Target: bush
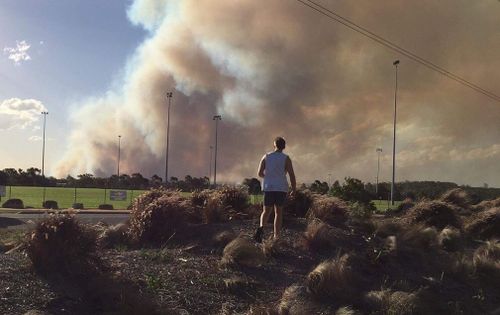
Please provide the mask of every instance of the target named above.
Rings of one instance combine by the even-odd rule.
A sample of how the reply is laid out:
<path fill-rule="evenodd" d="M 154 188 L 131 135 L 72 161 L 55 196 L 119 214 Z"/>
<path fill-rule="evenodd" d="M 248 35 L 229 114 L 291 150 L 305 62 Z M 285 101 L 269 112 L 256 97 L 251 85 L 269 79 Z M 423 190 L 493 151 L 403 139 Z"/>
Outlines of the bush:
<path fill-rule="evenodd" d="M 405 212 L 413 207 L 415 204 L 413 200 L 409 198 L 405 198 L 398 206 L 397 205 L 396 212 L 400 213 Z"/>
<path fill-rule="evenodd" d="M 500 207 L 500 198 L 496 198 L 498 199 L 490 200 L 486 200 L 481 202 L 474 207 L 476 211 L 477 210 L 480 211 L 484 210 L 488 210 L 492 208 L 499 207 Z"/>
<path fill-rule="evenodd" d="M 113 210 L 114 208 L 112 204 L 100 204 L 98 207 L 98 209 L 103 210 Z"/>
<path fill-rule="evenodd" d="M 493 241 L 488 241 L 474 252 L 473 259 L 473 265 L 475 269 L 475 272 L 481 279 L 494 285 L 498 285 L 500 282 L 500 241 L 496 240 L 491 240 Z"/>
<path fill-rule="evenodd" d="M 193 205 L 201 207 L 205 206 L 212 193 L 212 190 L 206 189 L 204 190 L 197 190 L 192 193 L 190 197 L 193 204 Z"/>
<path fill-rule="evenodd" d="M 306 248 L 313 252 L 317 252 L 321 253 L 330 252 L 333 248 L 342 246 L 348 242 L 349 236 L 346 232 L 340 229 L 332 227 L 325 223 L 318 220 L 314 220 L 308 224 L 306 231 L 304 233 L 304 244 Z"/>
<path fill-rule="evenodd" d="M 476 237 L 483 239 L 496 238 L 500 238 L 500 207 L 498 208 L 494 208 L 484 211 L 479 212 L 470 217 L 467 224 L 465 226 L 465 230 L 469 233 Z"/>
<path fill-rule="evenodd" d="M 84 209 L 84 207 L 83 203 L 73 203 L 72 208 L 75 209 Z"/>
<path fill-rule="evenodd" d="M 24 209 L 24 205 L 22 200 L 20 199 L 9 199 L 3 203 L 2 206 L 4 208 L 22 209 Z"/>
<path fill-rule="evenodd" d="M 293 196 L 289 196 L 286 200 L 284 206 L 284 212 L 292 215 L 296 217 L 305 217 L 311 206 L 313 201 L 313 198 L 310 192 L 306 190 L 302 191 L 298 190 Z"/>
<path fill-rule="evenodd" d="M 342 257 L 320 263 L 316 268 L 307 275 L 306 281 L 306 285 L 309 291 L 315 297 L 324 300 L 333 300 L 339 303 L 344 303 L 348 304 L 356 299 L 358 288 L 356 276 L 349 261 L 351 257 L 347 254 L 342 256 Z"/>
<path fill-rule="evenodd" d="M 427 227 L 423 225 L 416 225 L 402 231 L 402 232 L 396 237 L 398 250 L 399 249 L 411 251 L 420 251 L 425 252 L 432 248 L 436 247 L 438 243 L 438 234 L 437 230 L 433 227 Z"/>
<path fill-rule="evenodd" d="M 307 215 L 308 220 L 318 219 L 322 221 L 326 222 L 332 225 L 343 225 L 347 221 L 349 209 L 347 203 L 339 199 L 334 197 L 329 197 L 319 196 L 313 199 L 313 203 Z"/>
<path fill-rule="evenodd" d="M 247 190 L 242 187 L 234 187 L 224 186 L 212 192 L 212 197 L 220 201 L 223 207 L 229 207 L 236 211 L 241 211 L 245 209 L 248 205 L 249 200 L 249 196 Z"/>
<path fill-rule="evenodd" d="M 57 201 L 51 200 L 47 200 L 42 204 L 43 208 L 48 209 L 58 209 L 58 205 Z"/>
<path fill-rule="evenodd" d="M 417 204 L 406 213 L 404 217 L 411 223 L 422 223 L 429 226 L 433 226 L 442 229 L 449 225 L 454 227 L 461 228 L 461 221 L 458 215 L 458 210 L 456 206 L 451 204 L 439 201 L 424 201 Z"/>
<path fill-rule="evenodd" d="M 459 250 L 462 246 L 462 242 L 463 242 L 462 238 L 461 233 L 458 229 L 451 227 L 447 227 L 441 231 L 438 237 L 438 241 L 441 247 L 448 251 L 455 251 Z"/>
<path fill-rule="evenodd" d="M 248 267 L 259 267 L 264 264 L 266 259 L 264 254 L 261 249 L 252 242 L 245 238 L 241 237 L 237 237 L 226 246 L 223 251 L 222 264 L 225 265 L 236 265 Z"/>
<path fill-rule="evenodd" d="M 188 212 L 193 211 L 192 203 L 188 199 L 184 198 L 177 192 L 168 191 L 160 189 L 158 190 L 153 190 L 140 196 L 134 201 L 130 216 L 130 226 L 128 231 L 130 239 L 141 244 L 162 245 L 174 235 L 178 232 L 180 232 L 186 227 Z"/>
<path fill-rule="evenodd" d="M 98 243 L 100 247 L 107 248 L 112 248 L 118 245 L 124 245 L 128 243 L 127 233 L 128 225 L 124 223 L 121 223 L 113 226 L 104 227 L 98 237 Z"/>
<path fill-rule="evenodd" d="M 370 218 L 373 213 L 376 209 L 376 208 L 373 203 L 367 203 L 369 204 L 362 203 L 355 201 L 357 202 L 351 202 L 349 205 L 348 211 L 350 216 L 356 218 Z"/>
<path fill-rule="evenodd" d="M 310 314 L 319 314 L 318 310 L 319 310 L 318 306 L 314 304 L 311 300 L 310 295 L 305 286 L 295 284 L 285 289 L 278 306 L 279 314 L 297 315 Z M 326 312 L 321 314 L 327 314 Z"/>
<path fill-rule="evenodd" d="M 446 191 L 440 198 L 440 200 L 446 203 L 449 203 L 465 209 L 469 208 L 471 204 L 471 199 L 467 192 L 464 190 L 460 188 L 457 188 Z"/>
<path fill-rule="evenodd" d="M 52 215 L 39 221 L 32 232 L 28 236 L 25 246 L 27 254 L 36 270 L 43 272 L 55 272 L 72 275 L 94 271 L 98 271 L 101 265 L 101 261 L 97 251 L 97 234 L 94 230 L 76 220 L 74 216 L 70 215 Z"/>

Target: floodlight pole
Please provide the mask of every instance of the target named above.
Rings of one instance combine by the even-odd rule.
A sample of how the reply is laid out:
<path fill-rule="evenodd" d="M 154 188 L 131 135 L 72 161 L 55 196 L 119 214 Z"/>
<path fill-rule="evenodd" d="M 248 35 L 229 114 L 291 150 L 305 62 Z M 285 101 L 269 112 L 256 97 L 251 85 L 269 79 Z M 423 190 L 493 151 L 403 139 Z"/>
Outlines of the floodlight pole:
<path fill-rule="evenodd" d="M 121 149 L 121 135 L 118 135 L 118 151 L 117 168 L 117 176 L 119 180 L 120 172 L 120 165 Z"/>
<path fill-rule="evenodd" d="M 45 201 L 45 195 L 46 191 L 45 186 L 45 178 L 44 174 L 45 160 L 45 151 L 46 131 L 46 117 L 49 113 L 46 111 L 42 111 L 41 114 L 44 115 L 43 127 L 42 146 L 42 168 L 41 173 L 42 171 L 43 189 L 43 195 L 42 199 L 43 199 L 42 203 L 46 202 Z"/>
<path fill-rule="evenodd" d="M 210 160 L 209 165 L 209 183 L 212 175 L 212 162 L 213 148 L 214 148 L 211 144 L 210 147 L 210 153 L 209 162 Z"/>
<path fill-rule="evenodd" d="M 217 161 L 218 143 L 218 121 L 222 120 L 221 119 L 221 115 L 215 115 L 213 118 L 213 120 L 215 120 L 216 133 L 215 134 L 215 147 L 214 166 L 214 186 L 216 186 L 217 165 Z"/>
<path fill-rule="evenodd" d="M 391 193 L 391 205 L 394 205 L 395 175 L 395 161 L 396 139 L 396 128 L 397 106 L 397 99 L 398 77 L 398 65 L 401 61 L 397 60 L 392 63 L 395 67 L 395 87 L 394 108 L 393 133 L 393 145 L 392 168 L 392 172 Z"/>
<path fill-rule="evenodd" d="M 167 121 L 167 130 L 166 149 L 166 153 L 165 172 L 165 183 L 168 183 L 168 171 L 169 151 L 169 135 L 170 117 L 171 99 L 174 93 L 170 92 L 168 92 L 167 91 L 166 96 L 168 99 Z"/>
<path fill-rule="evenodd" d="M 382 152 L 382 148 L 377 148 L 376 150 L 378 157 L 377 164 L 377 168 L 376 185 L 376 195 L 378 199 L 378 191 L 379 179 L 380 161 L 380 153 Z"/>

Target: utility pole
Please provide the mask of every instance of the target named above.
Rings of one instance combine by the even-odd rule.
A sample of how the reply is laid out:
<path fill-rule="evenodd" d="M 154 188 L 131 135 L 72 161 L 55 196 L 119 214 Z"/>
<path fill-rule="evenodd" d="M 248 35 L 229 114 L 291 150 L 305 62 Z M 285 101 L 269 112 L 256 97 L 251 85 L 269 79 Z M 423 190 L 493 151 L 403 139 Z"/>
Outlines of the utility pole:
<path fill-rule="evenodd" d="M 168 92 L 167 91 L 166 96 L 168 99 L 167 121 L 167 130 L 166 149 L 166 153 L 165 172 L 165 183 L 168 183 L 168 171 L 169 151 L 169 139 L 170 115 L 171 99 L 173 95 L 173 93 L 172 92 Z"/>
<path fill-rule="evenodd" d="M 376 151 L 378 156 L 377 167 L 376 185 L 376 195 L 378 199 L 378 193 L 379 179 L 380 161 L 380 155 L 382 151 L 382 148 L 377 148 Z"/>
<path fill-rule="evenodd" d="M 212 165 L 213 147 L 214 146 L 210 145 L 210 154 L 209 161 L 210 159 L 209 166 L 209 182 L 210 182 L 212 175 Z"/>
<path fill-rule="evenodd" d="M 213 120 L 215 120 L 216 131 L 215 136 L 215 144 L 214 169 L 214 186 L 216 186 L 217 165 L 217 161 L 218 143 L 218 121 L 222 120 L 221 119 L 221 115 L 215 115 L 213 118 Z"/>
<path fill-rule="evenodd" d="M 395 161 L 396 139 L 396 129 L 397 107 L 397 99 L 398 77 L 398 65 L 401 61 L 397 60 L 392 63 L 395 67 L 395 86 L 394 107 L 393 132 L 393 145 L 392 168 L 392 172 L 391 193 L 391 205 L 394 205 L 395 175 Z"/>
<path fill-rule="evenodd" d="M 43 198 L 42 205 L 45 201 L 46 189 L 45 184 L 46 186 L 45 179 L 44 171 L 45 163 L 45 151 L 46 131 L 46 116 L 49 114 L 48 111 L 42 111 L 41 114 L 44 115 L 43 128 L 42 147 L 42 168 L 41 173 L 42 171 L 43 191 L 43 195 L 42 200 Z"/>
<path fill-rule="evenodd" d="M 119 180 L 120 172 L 120 161 L 121 151 L 120 153 L 121 149 L 121 135 L 118 135 L 118 151 L 117 168 L 117 176 Z"/>

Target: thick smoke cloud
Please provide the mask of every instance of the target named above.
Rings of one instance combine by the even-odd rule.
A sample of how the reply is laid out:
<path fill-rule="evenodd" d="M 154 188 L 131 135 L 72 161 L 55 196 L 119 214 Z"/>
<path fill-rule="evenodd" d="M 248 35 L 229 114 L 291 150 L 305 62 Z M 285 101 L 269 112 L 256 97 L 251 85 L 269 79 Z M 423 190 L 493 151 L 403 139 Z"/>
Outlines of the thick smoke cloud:
<path fill-rule="evenodd" d="M 392 142 L 392 114 L 394 98 L 394 60 L 399 59 L 397 179 L 455 181 L 460 183 L 500 185 L 500 168 L 497 162 L 500 155 L 500 104 L 423 67 L 320 15 L 296 1 L 210 0 L 135 0 L 128 13 L 132 22 L 148 30 L 150 34 L 127 65 L 127 71 L 120 88 L 98 98 L 85 101 L 75 115 L 68 151 L 58 165 L 58 174 L 90 172 L 110 175 L 116 168 L 117 134 L 122 135 L 122 168 L 125 172 L 163 175 L 166 132 L 167 91 L 174 91 L 171 119 L 170 175 L 207 175 L 209 170 L 209 147 L 214 141 L 213 114 L 221 114 L 218 177 L 225 181 L 237 181 L 255 175 L 257 163 L 264 152 L 270 150 L 274 136 L 283 135 L 288 141 L 287 152 L 292 156 L 299 181 L 326 180 L 329 173 L 336 179 L 351 176 L 374 182 L 376 162 L 375 147 L 383 147 L 381 180 L 389 180 Z M 410 3 L 391 0 L 323 2 L 326 6 L 427 59 L 494 92 L 500 77 L 498 2 L 494 1 L 421 1 Z"/>

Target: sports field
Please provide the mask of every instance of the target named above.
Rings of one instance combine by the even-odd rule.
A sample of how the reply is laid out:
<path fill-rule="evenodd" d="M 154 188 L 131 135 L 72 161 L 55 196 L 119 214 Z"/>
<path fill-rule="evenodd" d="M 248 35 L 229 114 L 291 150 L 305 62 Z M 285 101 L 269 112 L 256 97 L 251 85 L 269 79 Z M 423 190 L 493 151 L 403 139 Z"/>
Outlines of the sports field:
<path fill-rule="evenodd" d="M 115 209 L 126 209 L 131 203 L 133 199 L 146 190 L 126 190 L 126 199 L 122 201 L 118 201 L 110 200 L 110 189 L 88 188 L 79 188 L 47 187 L 45 190 L 45 200 L 53 200 L 57 201 L 59 208 L 68 208 L 72 207 L 73 203 L 83 203 L 84 208 L 96 208 L 101 204 L 112 204 Z M 26 207 L 41 208 L 43 200 L 43 192 L 44 188 L 40 187 L 16 186 L 6 186 L 6 196 L 1 198 L 1 204 L 8 199 L 15 198 L 21 199 Z"/>

